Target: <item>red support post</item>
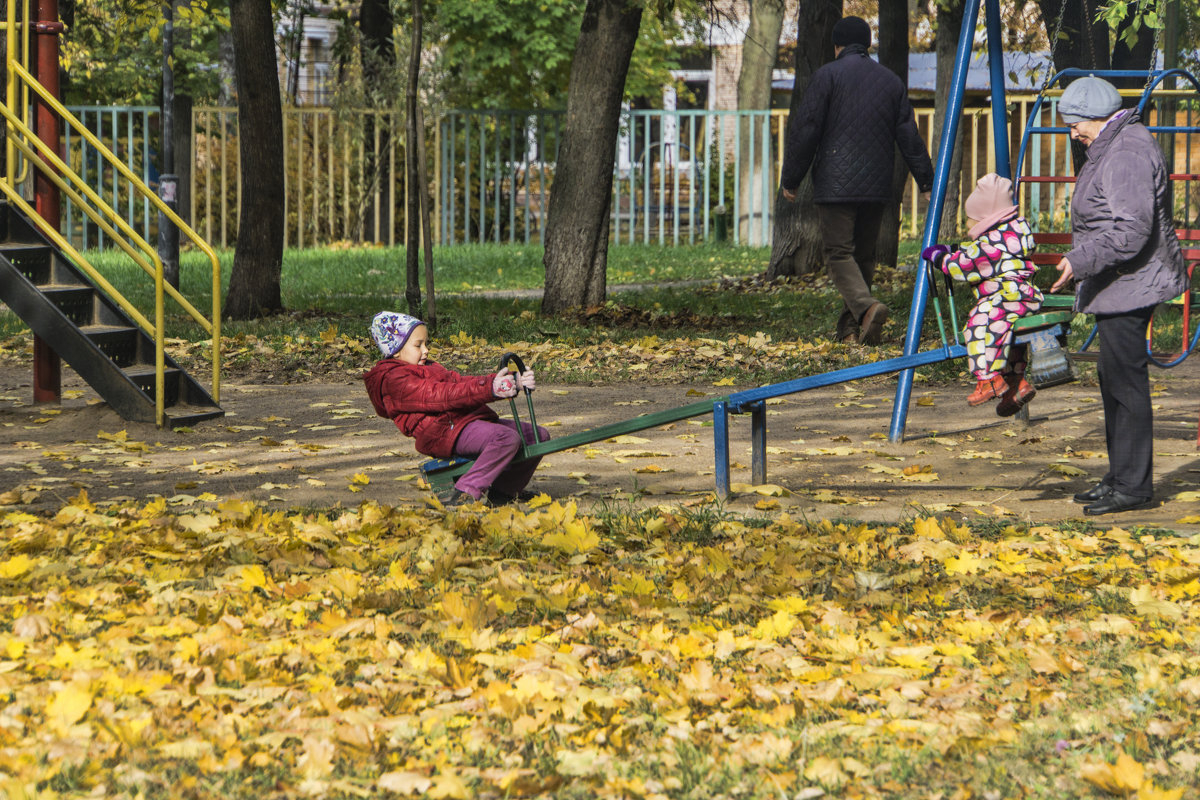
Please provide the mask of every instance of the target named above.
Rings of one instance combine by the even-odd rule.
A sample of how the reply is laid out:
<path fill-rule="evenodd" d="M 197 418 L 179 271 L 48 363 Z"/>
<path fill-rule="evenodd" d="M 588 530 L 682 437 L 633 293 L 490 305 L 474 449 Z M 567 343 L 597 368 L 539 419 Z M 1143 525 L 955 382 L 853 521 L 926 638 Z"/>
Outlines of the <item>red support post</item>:
<path fill-rule="evenodd" d="M 64 28 L 59 20 L 56 0 L 37 0 L 36 18 L 33 23 L 34 76 L 54 98 L 60 98 L 59 65 L 59 36 Z M 33 389 L 34 403 L 59 403 L 61 399 L 61 360 L 50 345 L 35 335 L 34 340 L 34 368 Z M 39 173 L 35 173 L 35 207 L 39 215 L 56 229 L 61 226 L 61 204 L 58 190 L 51 181 Z M 35 128 L 39 139 L 61 156 L 60 124 L 56 114 L 45 103 L 38 101 L 35 110 Z"/>

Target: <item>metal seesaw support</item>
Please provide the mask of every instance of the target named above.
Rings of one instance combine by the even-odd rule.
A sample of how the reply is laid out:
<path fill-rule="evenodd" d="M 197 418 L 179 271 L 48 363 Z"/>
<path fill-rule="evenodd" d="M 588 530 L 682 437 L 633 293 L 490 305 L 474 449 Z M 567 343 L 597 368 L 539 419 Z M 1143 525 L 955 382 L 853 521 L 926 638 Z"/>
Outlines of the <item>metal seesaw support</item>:
<path fill-rule="evenodd" d="M 765 401 L 772 398 L 918 367 L 967 356 L 966 349 L 962 344 L 946 345 L 942 348 L 905 355 L 872 363 L 805 377 L 731 394 L 728 398 L 713 403 L 716 493 L 723 498 L 730 494 L 728 417 L 732 414 L 750 412 L 752 429 L 752 480 L 755 485 L 766 482 L 766 422 Z"/>

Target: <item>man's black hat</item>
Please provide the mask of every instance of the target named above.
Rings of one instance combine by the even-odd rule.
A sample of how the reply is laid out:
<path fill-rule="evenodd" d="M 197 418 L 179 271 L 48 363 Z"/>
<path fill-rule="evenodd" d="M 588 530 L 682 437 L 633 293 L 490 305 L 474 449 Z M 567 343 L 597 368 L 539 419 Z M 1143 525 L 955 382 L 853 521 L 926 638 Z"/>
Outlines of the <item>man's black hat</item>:
<path fill-rule="evenodd" d="M 835 46 L 844 47 L 851 44 L 860 44 L 867 48 L 871 47 L 871 30 L 869 24 L 861 18 L 856 16 L 849 16 L 838 20 L 833 27 L 832 36 L 832 41 Z"/>

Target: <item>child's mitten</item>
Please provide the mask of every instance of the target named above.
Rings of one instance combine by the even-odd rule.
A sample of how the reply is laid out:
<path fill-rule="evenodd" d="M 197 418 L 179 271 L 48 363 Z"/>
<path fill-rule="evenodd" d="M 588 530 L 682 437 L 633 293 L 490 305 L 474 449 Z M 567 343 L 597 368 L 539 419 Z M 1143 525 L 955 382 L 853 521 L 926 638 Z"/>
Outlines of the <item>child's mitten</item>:
<path fill-rule="evenodd" d="M 935 244 L 923 249 L 921 254 L 921 258 L 933 264 L 936 268 L 941 269 L 942 261 L 950 254 L 951 250 L 948 246 L 940 244 Z"/>
<path fill-rule="evenodd" d="M 493 394 L 498 398 L 508 398 L 515 397 L 518 392 L 517 382 L 509 372 L 507 366 L 498 371 L 493 378 L 492 388 Z"/>

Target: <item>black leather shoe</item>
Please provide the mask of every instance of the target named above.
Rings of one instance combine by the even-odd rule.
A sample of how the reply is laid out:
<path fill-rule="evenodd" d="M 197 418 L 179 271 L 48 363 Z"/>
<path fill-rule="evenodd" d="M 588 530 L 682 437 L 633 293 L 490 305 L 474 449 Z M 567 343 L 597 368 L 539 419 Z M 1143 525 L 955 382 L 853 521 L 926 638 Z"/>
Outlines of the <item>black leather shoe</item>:
<path fill-rule="evenodd" d="M 1099 515 L 1145 508 L 1152 504 L 1152 498 L 1139 497 L 1125 494 L 1116 490 L 1111 490 L 1108 494 L 1095 502 L 1085 506 L 1082 511 L 1086 515 Z"/>
<path fill-rule="evenodd" d="M 1100 483 L 1087 490 L 1076 494 L 1073 497 L 1074 502 L 1084 504 L 1092 503 L 1105 497 L 1113 491 L 1112 486 L 1104 483 Z"/>

